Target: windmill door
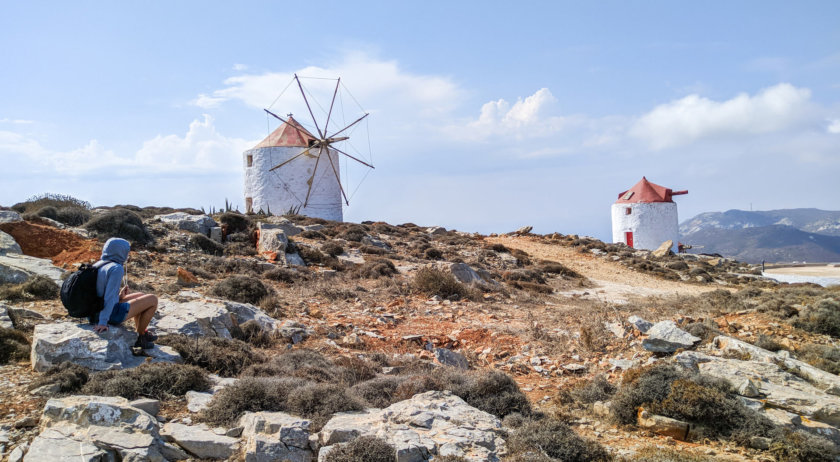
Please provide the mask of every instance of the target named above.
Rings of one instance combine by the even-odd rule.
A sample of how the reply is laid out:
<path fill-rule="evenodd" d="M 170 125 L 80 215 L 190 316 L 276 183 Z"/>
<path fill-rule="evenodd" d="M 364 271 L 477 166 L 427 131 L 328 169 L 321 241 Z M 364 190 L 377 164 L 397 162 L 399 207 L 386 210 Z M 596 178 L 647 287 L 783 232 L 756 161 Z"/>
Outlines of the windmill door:
<path fill-rule="evenodd" d="M 632 248 L 634 247 L 633 240 L 633 232 L 625 232 L 625 240 L 627 245 Z"/>

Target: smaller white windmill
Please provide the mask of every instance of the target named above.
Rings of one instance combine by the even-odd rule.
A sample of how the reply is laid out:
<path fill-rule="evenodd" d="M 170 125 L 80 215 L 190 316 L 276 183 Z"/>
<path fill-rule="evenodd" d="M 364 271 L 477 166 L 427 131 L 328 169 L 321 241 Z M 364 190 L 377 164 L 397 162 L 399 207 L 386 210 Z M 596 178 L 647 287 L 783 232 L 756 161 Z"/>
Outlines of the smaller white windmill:
<path fill-rule="evenodd" d="M 347 159 L 369 169 L 373 169 L 368 145 L 366 154 L 350 143 L 350 135 L 370 115 L 359 108 L 361 114 L 349 123 L 342 123 L 343 127 L 330 133 L 330 125 L 336 125 L 337 113 L 345 121 L 341 79 L 336 79 L 328 110 L 318 103 L 316 96 L 301 83 L 301 79 L 295 74 L 287 89 L 295 82 L 300 92 L 300 97 L 312 120 L 313 127 L 307 128 L 289 114 L 285 120 L 267 108 L 265 112 L 282 123 L 254 148 L 244 152 L 246 210 L 250 212 L 263 211 L 277 213 L 293 211 L 304 215 L 338 221 L 343 219 L 342 197 L 344 204 L 349 205 L 349 198 L 342 180 L 340 158 L 345 158 L 344 172 L 348 170 Z M 325 114 L 323 124 L 319 124 L 310 101 Z M 348 154 L 348 150 L 357 155 Z"/>

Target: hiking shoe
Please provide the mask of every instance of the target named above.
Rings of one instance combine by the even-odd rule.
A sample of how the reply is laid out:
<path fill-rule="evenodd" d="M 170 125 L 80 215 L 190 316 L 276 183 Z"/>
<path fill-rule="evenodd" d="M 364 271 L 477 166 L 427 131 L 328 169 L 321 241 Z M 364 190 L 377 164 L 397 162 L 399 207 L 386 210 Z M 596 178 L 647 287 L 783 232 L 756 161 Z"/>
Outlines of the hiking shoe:
<path fill-rule="evenodd" d="M 147 338 L 147 334 L 140 334 L 135 342 L 134 347 L 145 349 L 150 349 L 154 347 L 154 343 Z"/>
<path fill-rule="evenodd" d="M 152 331 L 148 329 L 147 329 L 145 333 L 145 336 L 147 340 L 153 342 L 158 340 L 158 335 L 157 335 Z"/>

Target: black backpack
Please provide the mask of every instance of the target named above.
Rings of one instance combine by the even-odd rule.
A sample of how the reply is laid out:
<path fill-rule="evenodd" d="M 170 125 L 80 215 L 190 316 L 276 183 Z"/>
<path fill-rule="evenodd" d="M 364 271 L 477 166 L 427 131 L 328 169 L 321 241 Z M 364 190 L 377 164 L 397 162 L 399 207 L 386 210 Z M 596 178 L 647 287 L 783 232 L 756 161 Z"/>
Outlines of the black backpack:
<path fill-rule="evenodd" d="M 78 271 L 71 274 L 63 283 L 60 292 L 60 297 L 63 304 L 67 310 L 69 315 L 73 317 L 82 318 L 93 316 L 103 309 L 104 303 L 104 298 L 97 296 L 96 285 L 99 268 L 103 265 L 95 266 L 97 265 L 81 264 Z"/>

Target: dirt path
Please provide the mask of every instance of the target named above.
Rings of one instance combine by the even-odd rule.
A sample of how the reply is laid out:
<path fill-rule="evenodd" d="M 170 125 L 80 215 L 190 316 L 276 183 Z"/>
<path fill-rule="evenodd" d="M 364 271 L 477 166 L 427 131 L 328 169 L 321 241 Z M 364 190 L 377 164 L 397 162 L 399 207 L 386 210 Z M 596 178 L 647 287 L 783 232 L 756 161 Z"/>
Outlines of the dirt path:
<path fill-rule="evenodd" d="M 596 285 L 595 289 L 581 289 L 562 293 L 571 296 L 586 296 L 613 303 L 626 303 L 629 299 L 637 297 L 673 295 L 696 295 L 716 289 L 717 287 L 708 287 L 661 279 L 631 270 L 618 263 L 604 260 L 594 255 L 581 253 L 575 248 L 559 245 L 546 244 L 532 237 L 508 236 L 501 236 L 485 240 L 492 243 L 501 243 L 507 247 L 523 250 L 534 258 L 558 262 L 590 279 Z"/>

